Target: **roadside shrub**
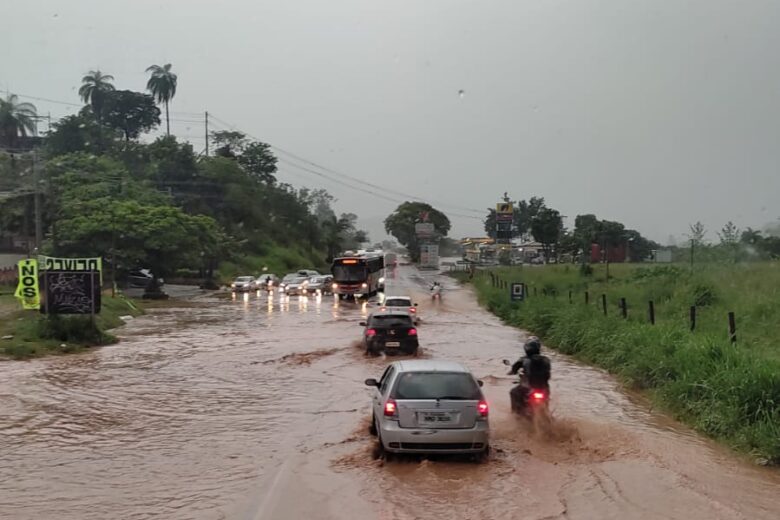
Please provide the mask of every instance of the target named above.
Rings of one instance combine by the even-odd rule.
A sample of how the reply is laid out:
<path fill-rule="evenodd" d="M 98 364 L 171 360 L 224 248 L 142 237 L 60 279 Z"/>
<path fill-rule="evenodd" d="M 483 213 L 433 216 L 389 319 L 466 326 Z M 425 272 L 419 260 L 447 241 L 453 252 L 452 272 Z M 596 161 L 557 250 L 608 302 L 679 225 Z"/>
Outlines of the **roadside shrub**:
<path fill-rule="evenodd" d="M 102 345 L 111 342 L 114 338 L 100 329 L 88 316 L 70 316 L 50 315 L 38 321 L 38 336 L 44 339 L 53 339 L 64 342 L 69 342 L 82 343 L 96 345 Z"/>
<path fill-rule="evenodd" d="M 11 345 L 5 346 L 3 350 L 4 354 L 14 359 L 19 360 L 32 358 L 36 356 L 38 352 L 36 346 L 22 343 L 17 343 Z"/>
<path fill-rule="evenodd" d="M 698 283 L 692 287 L 690 292 L 691 294 L 692 304 L 699 307 L 709 306 L 715 304 L 718 300 L 716 289 L 711 285 L 702 283 Z"/>

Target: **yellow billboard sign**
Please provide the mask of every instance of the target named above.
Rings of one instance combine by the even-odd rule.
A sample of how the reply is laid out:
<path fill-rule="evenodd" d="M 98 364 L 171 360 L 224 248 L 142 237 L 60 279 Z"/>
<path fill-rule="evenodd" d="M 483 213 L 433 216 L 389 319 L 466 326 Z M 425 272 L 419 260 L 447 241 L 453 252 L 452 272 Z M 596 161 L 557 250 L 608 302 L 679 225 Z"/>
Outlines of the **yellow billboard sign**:
<path fill-rule="evenodd" d="M 513 203 L 509 202 L 500 202 L 502 203 L 497 203 L 496 208 L 496 213 L 499 214 L 513 214 Z"/>
<path fill-rule="evenodd" d="M 38 280 L 38 262 L 34 259 L 26 259 L 18 261 L 19 277 L 19 283 L 14 296 L 19 299 L 24 309 L 29 310 L 38 310 L 40 307 L 40 296 Z"/>

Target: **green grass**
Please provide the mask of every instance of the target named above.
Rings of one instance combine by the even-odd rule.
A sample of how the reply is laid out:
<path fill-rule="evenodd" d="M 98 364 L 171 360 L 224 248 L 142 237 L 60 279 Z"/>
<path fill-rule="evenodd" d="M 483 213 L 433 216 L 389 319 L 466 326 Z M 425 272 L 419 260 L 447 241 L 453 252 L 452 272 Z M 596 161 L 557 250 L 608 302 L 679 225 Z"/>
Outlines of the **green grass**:
<path fill-rule="evenodd" d="M 697 266 L 692 274 L 686 266 L 659 266 L 611 265 L 609 282 L 605 280 L 604 266 L 595 266 L 593 276 L 581 276 L 578 266 L 560 266 L 501 268 L 492 271 L 506 282 L 525 282 L 529 288 L 527 302 L 511 303 L 508 289 L 493 288 L 490 277 L 482 275 L 473 279 L 480 302 L 508 323 L 528 329 L 560 351 L 609 370 L 634 388 L 645 391 L 659 405 L 699 431 L 772 463 L 780 463 L 780 262 L 753 264 Z M 732 345 L 728 335 L 728 314 L 735 311 L 738 342 Z M 698 302 L 696 331 L 689 330 L 689 308 Z M 651 299 L 655 303 L 656 325 L 650 325 L 648 318 L 648 303 Z M 621 298 L 627 298 L 629 318 L 623 320 L 618 305 Z M 601 306 L 601 294 L 607 295 L 608 315 L 604 316 Z M 590 305 L 585 305 L 585 290 L 590 293 Z M 573 303 L 569 303 L 571 289 Z"/>
<path fill-rule="evenodd" d="M 89 316 L 64 316 L 46 317 L 41 315 L 36 311 L 20 310 L 13 296 L 3 294 L 0 298 L 0 309 L 5 309 L 6 313 L 0 316 L 0 336 L 13 336 L 12 339 L 0 340 L 0 356 L 15 359 L 26 359 L 50 355 L 80 351 L 88 347 L 116 343 L 116 338 L 106 331 L 124 324 L 119 316 L 130 315 L 137 316 L 143 312 L 136 302 L 120 297 L 114 298 L 104 295 L 102 301 L 102 308 L 93 327 Z"/>
<path fill-rule="evenodd" d="M 291 271 L 299 269 L 314 269 L 324 273 L 330 269 L 324 262 L 325 255 L 320 251 L 315 250 L 311 252 L 301 248 L 294 248 L 277 245 L 270 245 L 264 255 L 247 255 L 233 261 L 221 263 L 218 270 L 218 278 L 222 283 L 226 283 L 241 275 L 260 276 L 265 272 L 272 273 L 280 277 Z"/>

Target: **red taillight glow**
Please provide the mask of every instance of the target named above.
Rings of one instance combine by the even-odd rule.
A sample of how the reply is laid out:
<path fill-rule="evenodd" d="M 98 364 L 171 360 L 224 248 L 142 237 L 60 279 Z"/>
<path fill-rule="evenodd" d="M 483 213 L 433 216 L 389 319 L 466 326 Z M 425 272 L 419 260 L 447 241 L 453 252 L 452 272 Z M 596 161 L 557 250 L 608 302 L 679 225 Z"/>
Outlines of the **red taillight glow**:
<path fill-rule="evenodd" d="M 408 335 L 411 336 L 416 336 L 417 334 L 417 330 L 413 328 L 408 331 Z"/>
<path fill-rule="evenodd" d="M 478 404 L 478 412 L 481 417 L 487 417 L 489 412 L 489 407 L 487 402 L 485 401 L 480 401 Z"/>
<path fill-rule="evenodd" d="M 380 311 L 381 310 L 382 311 L 386 311 L 387 309 L 387 307 L 381 307 Z"/>
<path fill-rule="evenodd" d="M 545 395 L 543 392 L 537 391 L 533 391 L 532 394 L 533 399 L 537 400 L 538 401 L 543 400 L 545 399 Z"/>
<path fill-rule="evenodd" d="M 394 400 L 391 399 L 386 402 L 384 410 L 384 415 L 387 416 L 391 416 L 389 417 L 395 416 L 397 412 L 397 408 L 396 403 Z"/>
<path fill-rule="evenodd" d="M 411 313 L 416 313 L 416 311 L 417 309 L 413 307 L 411 307 L 410 310 Z"/>
<path fill-rule="evenodd" d="M 378 333 L 377 332 L 375 329 L 367 329 L 365 333 L 367 337 L 368 336 L 374 336 Z"/>

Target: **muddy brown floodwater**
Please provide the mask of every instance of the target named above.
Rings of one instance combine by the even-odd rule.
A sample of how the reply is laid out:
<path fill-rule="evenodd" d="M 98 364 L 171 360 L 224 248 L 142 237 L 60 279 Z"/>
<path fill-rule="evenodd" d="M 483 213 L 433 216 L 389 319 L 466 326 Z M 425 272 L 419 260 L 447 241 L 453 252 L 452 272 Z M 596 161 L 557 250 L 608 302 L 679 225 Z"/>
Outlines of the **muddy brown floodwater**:
<path fill-rule="evenodd" d="M 371 306 L 335 303 L 332 298 L 284 301 L 255 293 L 228 300 L 203 296 L 204 306 L 158 309 L 121 329 L 122 343 L 76 355 L 0 365 L 0 519 L 321 519 L 544 518 L 599 519 L 662 518 L 692 520 L 729 518 L 780 519 L 780 479 L 775 471 L 753 467 L 675 423 L 651 412 L 645 403 L 630 399 L 608 375 L 553 355 L 553 426 L 544 432 L 509 414 L 508 395 L 512 382 L 500 360 L 517 356 L 522 335 L 479 308 L 472 294 L 445 277 L 443 302 L 434 306 L 426 298 L 424 285 L 434 276 L 401 266 L 388 283 L 390 292 L 415 294 L 421 305 L 420 338 L 424 357 L 453 359 L 469 366 L 485 383 L 484 389 L 490 402 L 493 454 L 485 464 L 450 458 L 402 458 L 387 464 L 374 458 L 374 442 L 367 432 L 369 393 L 362 380 L 380 375 L 387 359 L 365 357 L 356 345 L 361 331 L 358 323 Z"/>

